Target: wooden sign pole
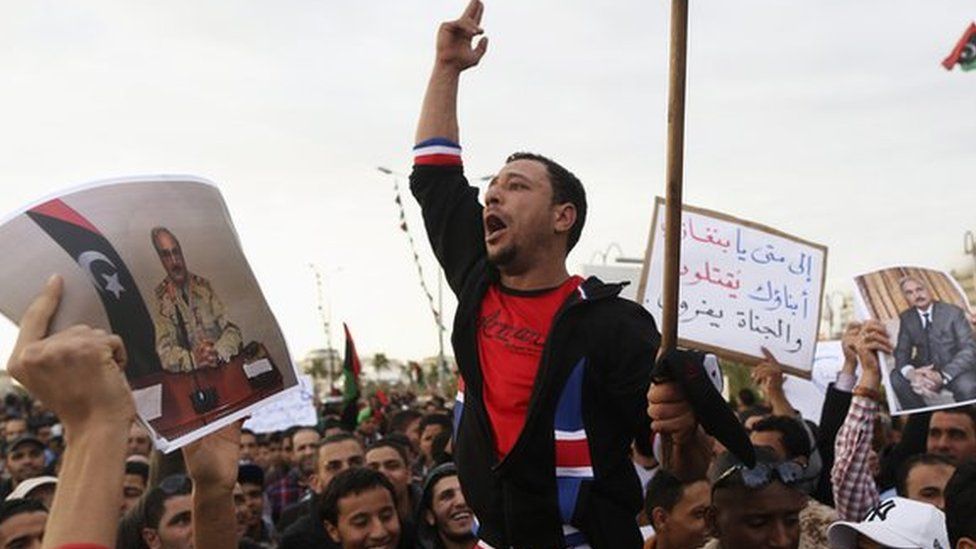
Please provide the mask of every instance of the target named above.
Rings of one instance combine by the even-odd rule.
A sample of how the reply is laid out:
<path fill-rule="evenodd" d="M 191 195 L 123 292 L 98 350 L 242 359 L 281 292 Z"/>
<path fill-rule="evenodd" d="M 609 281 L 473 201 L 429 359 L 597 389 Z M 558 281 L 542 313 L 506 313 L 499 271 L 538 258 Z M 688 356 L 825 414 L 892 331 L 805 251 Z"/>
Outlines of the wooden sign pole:
<path fill-rule="evenodd" d="M 683 150 L 684 138 L 688 0 L 672 0 L 670 31 L 669 95 L 668 104 L 665 224 L 665 250 L 663 276 L 663 307 L 661 325 L 662 338 L 658 356 L 663 357 L 677 346 L 677 334 L 679 294 L 679 283 L 683 170 Z"/>
<path fill-rule="evenodd" d="M 665 243 L 662 296 L 661 341 L 658 354 L 659 359 L 676 349 L 678 336 L 677 331 L 678 319 L 682 197 L 686 67 L 688 9 L 688 0 L 672 0 L 670 28 L 669 83 L 667 135 L 666 192 L 664 229 Z M 662 435 L 662 467 L 672 471 L 675 465 L 670 435 Z M 656 379 L 653 381 L 664 382 L 668 379 Z"/>

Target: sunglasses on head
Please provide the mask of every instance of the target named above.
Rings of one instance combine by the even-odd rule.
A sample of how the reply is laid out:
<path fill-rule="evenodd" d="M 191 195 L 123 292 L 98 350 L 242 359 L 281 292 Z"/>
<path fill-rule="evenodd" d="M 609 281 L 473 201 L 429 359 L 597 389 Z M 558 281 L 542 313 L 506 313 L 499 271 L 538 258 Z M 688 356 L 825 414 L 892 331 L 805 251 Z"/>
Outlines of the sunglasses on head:
<path fill-rule="evenodd" d="M 789 461 L 775 464 L 760 463 L 751 469 L 743 465 L 734 465 L 721 474 L 712 487 L 719 487 L 725 484 L 730 484 L 734 480 L 751 489 L 761 488 L 776 479 L 780 480 L 784 485 L 794 485 L 809 480 L 805 475 L 805 468 L 796 462 Z"/>

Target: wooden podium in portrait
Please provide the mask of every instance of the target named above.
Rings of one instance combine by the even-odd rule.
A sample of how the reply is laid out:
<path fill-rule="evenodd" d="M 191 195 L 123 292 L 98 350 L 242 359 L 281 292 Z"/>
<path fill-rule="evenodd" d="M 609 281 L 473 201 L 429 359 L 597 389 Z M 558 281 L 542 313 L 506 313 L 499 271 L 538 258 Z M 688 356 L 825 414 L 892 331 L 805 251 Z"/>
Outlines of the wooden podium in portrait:
<path fill-rule="evenodd" d="M 227 362 L 212 368 L 204 368 L 189 372 L 172 373 L 164 372 L 150 375 L 140 379 L 140 385 L 149 386 L 157 384 L 161 385 L 161 416 L 148 423 L 162 437 L 172 440 L 193 430 L 206 425 L 234 411 L 255 403 L 281 390 L 283 386 L 282 376 L 262 344 L 252 341 L 237 355 Z"/>

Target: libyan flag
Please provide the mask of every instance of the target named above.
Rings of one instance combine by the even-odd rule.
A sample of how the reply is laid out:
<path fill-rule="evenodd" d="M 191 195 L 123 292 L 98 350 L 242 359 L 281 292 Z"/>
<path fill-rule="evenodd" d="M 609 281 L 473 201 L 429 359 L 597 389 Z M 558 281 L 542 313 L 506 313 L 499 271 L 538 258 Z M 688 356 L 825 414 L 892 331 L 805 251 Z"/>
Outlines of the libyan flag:
<path fill-rule="evenodd" d="M 951 53 L 941 64 L 949 71 L 957 64 L 965 71 L 976 70 L 976 23 L 971 23 Z"/>
<path fill-rule="evenodd" d="M 137 386 L 139 377 L 162 371 L 161 364 L 155 348 L 155 332 L 152 320 L 133 277 L 123 260 L 106 237 L 87 219 L 59 199 L 54 199 L 28 210 L 25 214 L 67 252 L 83 271 L 99 295 L 113 332 L 122 338 L 125 345 L 128 361 L 125 371 L 127 378 Z"/>
<path fill-rule="evenodd" d="M 361 366 L 349 328 L 343 323 L 345 335 L 345 353 L 343 365 L 344 380 L 343 403 L 348 403 L 358 401 L 360 394 L 359 379 L 361 370 Z"/>

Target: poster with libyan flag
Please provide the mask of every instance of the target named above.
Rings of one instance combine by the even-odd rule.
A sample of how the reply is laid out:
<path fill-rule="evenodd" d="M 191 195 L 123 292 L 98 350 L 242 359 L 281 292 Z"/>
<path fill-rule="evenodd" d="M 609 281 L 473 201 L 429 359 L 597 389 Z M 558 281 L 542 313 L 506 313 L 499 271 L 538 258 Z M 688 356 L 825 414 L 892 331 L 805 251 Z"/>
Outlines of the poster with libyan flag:
<path fill-rule="evenodd" d="M 53 272 L 65 278 L 62 301 L 52 324 L 52 332 L 79 323 L 117 333 L 125 343 L 128 360 L 125 372 L 142 422 L 148 427 L 159 450 L 171 451 L 245 416 L 261 404 L 299 389 L 295 369 L 276 321 L 247 262 L 229 214 L 218 188 L 210 181 L 190 176 L 152 176 L 109 180 L 84 185 L 41 200 L 7 216 L 0 224 L 0 282 L 7 291 L 0 293 L 0 312 L 16 324 L 43 282 Z"/>
<path fill-rule="evenodd" d="M 976 69 L 976 23 L 971 23 L 948 57 L 943 60 L 942 65 L 949 71 L 958 64 L 964 71 L 968 71 Z"/>

